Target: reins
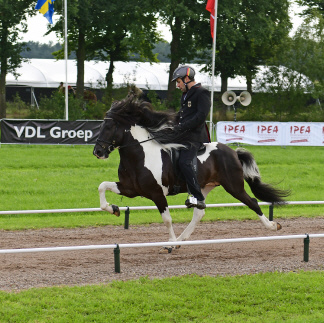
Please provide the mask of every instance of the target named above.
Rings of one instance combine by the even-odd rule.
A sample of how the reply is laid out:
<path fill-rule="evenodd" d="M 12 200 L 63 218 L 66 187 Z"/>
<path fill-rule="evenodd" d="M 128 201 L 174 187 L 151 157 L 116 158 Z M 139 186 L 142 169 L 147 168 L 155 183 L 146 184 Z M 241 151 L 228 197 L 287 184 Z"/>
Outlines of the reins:
<path fill-rule="evenodd" d="M 118 150 L 129 147 L 142 144 L 150 141 L 155 140 L 164 136 L 162 135 L 158 136 L 154 136 L 145 140 L 139 141 L 135 141 L 135 142 L 119 146 L 115 146 L 116 141 L 114 139 L 111 141 L 110 142 L 99 138 L 95 141 L 101 146 L 102 149 L 107 150 L 108 153 L 110 154 L 113 150 L 118 149 Z M 107 117 L 106 116 L 105 120 L 110 119 L 114 120 L 116 124 L 116 127 L 112 136 L 113 139 L 115 137 L 118 127 L 119 123 L 115 120 L 113 118 Z M 107 144 L 107 146 L 105 145 L 100 144 L 103 143 Z M 180 136 L 183 134 L 179 135 Z"/>
<path fill-rule="evenodd" d="M 120 146 L 115 147 L 115 141 L 114 139 L 110 142 L 99 138 L 95 141 L 101 146 L 102 150 L 103 149 L 110 153 L 114 150 L 117 149 L 121 150 L 120 149 L 141 144 L 146 142 L 151 141 L 157 138 L 162 137 L 162 135 L 160 136 L 156 136 L 142 141 L 138 141 Z M 112 137 L 114 138 L 117 131 L 118 127 L 118 124 L 115 120 L 116 124 L 116 127 Z M 107 146 L 100 144 L 103 143 L 107 144 Z M 103 118 L 106 119 L 113 119 L 111 118 Z"/>
<path fill-rule="evenodd" d="M 114 146 L 115 142 L 115 140 L 114 140 L 111 142 L 106 141 L 98 138 L 96 141 L 102 148 L 106 150 L 110 153 L 115 149 L 120 149 L 128 147 L 133 146 L 144 143 L 150 141 L 154 140 L 155 139 L 159 137 L 153 137 L 142 141 L 137 141 L 133 143 L 127 144 L 120 146 Z M 100 144 L 100 142 L 102 142 L 107 144 L 110 146 L 105 146 Z M 111 146 L 112 148 L 112 149 L 110 148 Z"/>

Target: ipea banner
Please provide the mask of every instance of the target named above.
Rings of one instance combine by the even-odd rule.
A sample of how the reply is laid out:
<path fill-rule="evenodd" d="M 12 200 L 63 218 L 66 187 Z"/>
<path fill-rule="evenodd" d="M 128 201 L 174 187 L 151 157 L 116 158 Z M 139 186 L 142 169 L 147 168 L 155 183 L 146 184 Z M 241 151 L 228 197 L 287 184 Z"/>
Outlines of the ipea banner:
<path fill-rule="evenodd" d="M 324 146 L 324 123 L 318 122 L 217 122 L 217 141 L 227 144 L 235 142 L 238 143 L 244 143 L 254 145 L 268 145 L 291 146 Z"/>
<path fill-rule="evenodd" d="M 86 144 L 94 144 L 99 134 L 99 132 L 102 121 L 62 121 L 40 120 L 24 120 L 2 119 L 1 122 L 1 143 L 8 144 Z"/>

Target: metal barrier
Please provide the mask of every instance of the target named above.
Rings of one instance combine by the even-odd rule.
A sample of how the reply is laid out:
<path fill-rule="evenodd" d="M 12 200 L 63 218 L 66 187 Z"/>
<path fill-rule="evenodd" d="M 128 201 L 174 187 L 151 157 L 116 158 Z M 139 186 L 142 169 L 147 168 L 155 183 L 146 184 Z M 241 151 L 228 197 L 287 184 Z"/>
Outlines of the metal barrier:
<path fill-rule="evenodd" d="M 52 247 L 36 248 L 14 249 L 0 249 L 0 254 L 26 253 L 41 252 L 68 251 L 84 250 L 105 249 L 114 249 L 114 256 L 115 272 L 120 274 L 120 248 L 158 247 L 164 247 L 178 245 L 178 246 L 185 245 L 219 244 L 226 243 L 251 242 L 258 241 L 283 240 L 294 239 L 304 239 L 304 254 L 303 261 L 308 262 L 309 260 L 309 246 L 310 238 L 324 238 L 324 233 L 322 234 L 311 234 L 293 235 L 279 236 L 259 237 L 237 238 L 226 239 L 206 240 L 187 241 L 171 242 L 164 242 L 139 243 L 99 245 L 78 246 L 62 247 Z"/>
<path fill-rule="evenodd" d="M 64 213 L 87 212 L 91 212 L 104 211 L 100 208 L 77 208 L 73 209 L 58 209 L 36 210 L 20 210 L 4 211 L 0 211 L 0 215 L 8 215 L 31 214 L 35 214 L 58 213 Z M 131 207 L 125 206 L 127 207 L 119 207 L 120 211 L 125 211 L 125 221 L 124 228 L 127 229 L 129 228 L 129 218 L 131 210 L 157 210 L 157 206 L 135 206 Z M 307 205 L 324 204 L 324 201 L 288 201 L 286 205 Z M 242 203 L 223 203 L 221 204 L 207 204 L 206 206 L 207 208 L 226 207 L 247 206 Z M 269 205 L 269 220 L 273 222 L 273 213 L 275 204 L 266 202 L 259 202 L 259 206 Z M 171 205 L 168 209 L 183 209 L 188 208 L 184 205 Z"/>

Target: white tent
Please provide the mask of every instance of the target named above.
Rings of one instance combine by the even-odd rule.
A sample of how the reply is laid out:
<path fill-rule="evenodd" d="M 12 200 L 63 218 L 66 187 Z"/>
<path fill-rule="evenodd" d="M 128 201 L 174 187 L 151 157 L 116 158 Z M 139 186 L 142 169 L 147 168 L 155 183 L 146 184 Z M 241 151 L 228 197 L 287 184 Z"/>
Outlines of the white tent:
<path fill-rule="evenodd" d="M 138 87 L 143 89 L 158 90 L 166 91 L 168 87 L 169 67 L 169 63 L 128 62 L 127 62 L 115 62 L 115 67 L 113 75 L 114 87 L 119 87 L 128 84 L 134 84 Z M 21 64 L 23 65 L 16 71 L 19 75 L 17 80 L 12 73 L 7 75 L 6 82 L 7 86 L 26 86 L 34 88 L 57 88 L 61 82 L 65 83 L 65 60 L 43 59 L 31 59 Z M 106 86 L 105 77 L 109 67 L 109 62 L 105 62 L 85 61 L 85 78 L 84 76 L 85 87 L 94 88 L 102 88 Z M 196 69 L 196 81 L 202 83 L 207 89 L 211 90 L 212 84 L 211 75 L 199 72 L 203 67 L 203 65 L 189 64 Z M 77 78 L 77 66 L 75 60 L 68 60 L 68 85 L 75 86 Z M 246 80 L 242 77 L 235 77 L 237 78 L 228 80 L 228 90 L 246 90 Z M 214 91 L 220 92 L 221 84 L 221 80 L 219 76 L 214 80 Z"/>

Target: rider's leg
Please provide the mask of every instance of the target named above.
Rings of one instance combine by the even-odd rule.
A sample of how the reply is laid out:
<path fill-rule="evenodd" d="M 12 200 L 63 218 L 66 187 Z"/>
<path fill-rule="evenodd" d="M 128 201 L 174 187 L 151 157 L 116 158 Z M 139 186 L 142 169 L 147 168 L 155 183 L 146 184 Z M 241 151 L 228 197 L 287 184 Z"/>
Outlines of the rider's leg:
<path fill-rule="evenodd" d="M 196 146 L 192 146 L 187 149 L 183 149 L 180 151 L 179 162 L 179 166 L 182 173 L 186 180 L 187 185 L 189 193 L 193 195 L 197 199 L 197 203 L 191 203 L 191 205 L 187 205 L 188 207 L 195 206 L 199 208 L 205 208 L 204 197 L 202 193 L 201 194 L 201 189 L 197 179 L 197 173 L 194 167 L 194 159 L 197 158 L 197 153 L 198 149 Z"/>

